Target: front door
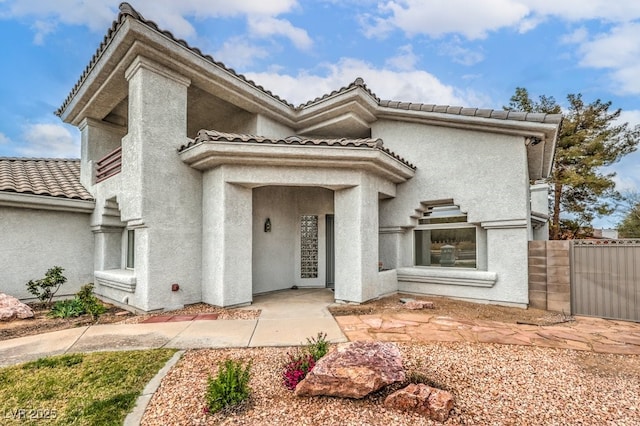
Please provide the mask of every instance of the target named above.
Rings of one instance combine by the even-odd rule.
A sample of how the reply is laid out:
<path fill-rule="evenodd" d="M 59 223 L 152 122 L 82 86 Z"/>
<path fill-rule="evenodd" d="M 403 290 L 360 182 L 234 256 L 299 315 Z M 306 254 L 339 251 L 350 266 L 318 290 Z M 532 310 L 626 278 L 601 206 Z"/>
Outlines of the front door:
<path fill-rule="evenodd" d="M 334 215 L 327 214 L 326 217 L 326 282 L 326 288 L 334 288 L 335 282 L 335 252 L 334 229 Z"/>

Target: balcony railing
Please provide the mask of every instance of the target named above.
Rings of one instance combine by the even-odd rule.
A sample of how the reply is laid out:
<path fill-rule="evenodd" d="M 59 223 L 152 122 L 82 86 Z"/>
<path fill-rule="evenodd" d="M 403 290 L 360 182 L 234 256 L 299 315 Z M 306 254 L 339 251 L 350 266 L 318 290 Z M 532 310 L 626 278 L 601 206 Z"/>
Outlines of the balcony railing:
<path fill-rule="evenodd" d="M 120 146 L 118 148 L 105 156 L 96 163 L 96 183 L 103 181 L 114 175 L 120 173 L 122 165 L 122 150 Z"/>

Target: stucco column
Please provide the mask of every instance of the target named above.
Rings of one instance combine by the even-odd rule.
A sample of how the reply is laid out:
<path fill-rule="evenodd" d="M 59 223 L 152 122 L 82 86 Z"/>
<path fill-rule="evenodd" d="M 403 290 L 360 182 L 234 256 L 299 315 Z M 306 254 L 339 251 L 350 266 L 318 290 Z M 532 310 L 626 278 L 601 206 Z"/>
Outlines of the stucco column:
<path fill-rule="evenodd" d="M 201 178 L 199 172 L 190 168 L 181 162 L 176 150 L 186 140 L 187 118 L 187 102 L 189 79 L 166 67 L 139 55 L 124 73 L 129 83 L 129 108 L 128 135 L 122 139 L 123 158 L 122 173 L 122 192 L 118 198 L 123 221 L 130 228 L 136 228 L 136 247 L 135 274 L 137 281 L 135 300 L 139 307 L 145 310 L 179 307 L 183 304 L 201 301 Z M 180 290 L 174 293 L 171 286 L 178 283 Z"/>
<path fill-rule="evenodd" d="M 335 299 L 360 303 L 377 297 L 378 260 L 378 194 L 376 188 L 364 175 L 362 181 L 358 186 L 337 191 L 334 196 L 335 218 Z"/>
<path fill-rule="evenodd" d="M 205 303 L 220 306 L 230 306 L 246 304 L 252 302 L 252 189 L 225 182 L 224 166 L 205 172 L 203 179 L 203 232 L 202 263 L 203 267 L 202 288 L 202 298 Z"/>

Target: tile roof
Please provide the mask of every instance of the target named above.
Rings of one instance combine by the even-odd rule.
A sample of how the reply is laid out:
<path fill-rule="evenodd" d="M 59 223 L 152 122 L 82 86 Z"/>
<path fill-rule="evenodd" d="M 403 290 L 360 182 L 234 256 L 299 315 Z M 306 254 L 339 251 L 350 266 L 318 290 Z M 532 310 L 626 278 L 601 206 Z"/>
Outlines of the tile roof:
<path fill-rule="evenodd" d="M 378 104 L 382 107 L 407 110 L 449 114 L 467 116 L 497 119 L 508 120 L 558 124 L 562 121 L 562 114 L 528 113 L 524 112 L 474 108 L 466 108 L 458 106 L 440 105 L 417 103 L 384 100 L 380 100 Z"/>
<path fill-rule="evenodd" d="M 92 195 L 80 184 L 80 161 L 68 159 L 17 158 L 0 157 L 0 191 L 30 194 L 82 200 L 93 200 Z"/>
<path fill-rule="evenodd" d="M 354 88 L 359 87 L 361 88 L 368 94 L 377 102 L 380 103 L 380 98 L 377 97 L 366 85 L 363 78 L 357 77 L 352 83 L 347 86 L 341 88 L 330 93 L 323 95 L 298 106 L 296 109 L 300 110 L 329 98 L 336 95 L 346 92 Z"/>
<path fill-rule="evenodd" d="M 171 32 L 165 30 L 161 30 L 155 22 L 146 19 L 128 3 L 124 2 L 119 5 L 120 11 L 115 21 L 113 21 L 103 40 L 79 79 L 68 95 L 62 105 L 54 113 L 60 117 L 78 91 L 89 74 L 113 39 L 115 34 L 125 21 L 127 17 L 130 17 L 188 49 L 213 64 L 219 67 L 244 81 L 275 99 L 288 106 L 293 108 L 293 105 L 241 74 L 237 73 L 234 69 L 227 67 L 224 63 L 216 61 L 212 56 L 205 54 L 199 49 L 191 46 L 184 40 L 176 38 Z"/>
<path fill-rule="evenodd" d="M 200 143 L 212 141 L 269 144 L 301 145 L 339 147 L 348 147 L 377 149 L 387 154 L 411 168 L 415 170 L 415 166 L 385 147 L 384 147 L 382 139 L 358 139 L 338 138 L 334 139 L 328 138 L 305 138 L 298 136 L 291 136 L 281 139 L 277 139 L 244 134 L 226 133 L 213 130 L 200 130 L 196 138 L 178 149 L 181 152 Z"/>
<path fill-rule="evenodd" d="M 125 21 L 128 16 L 179 44 L 211 63 L 252 86 L 285 105 L 295 110 L 300 110 L 338 95 L 359 87 L 369 95 L 382 107 L 407 110 L 440 113 L 496 119 L 558 124 L 563 117 L 559 114 L 540 114 L 488 109 L 466 108 L 454 106 L 413 103 L 385 100 L 380 100 L 365 84 L 363 79 L 359 77 L 349 85 L 321 96 L 296 107 L 290 103 L 220 62 L 216 61 L 212 56 L 205 54 L 199 49 L 191 46 L 185 41 L 177 38 L 169 31 L 161 30 L 155 22 L 146 19 L 128 3 L 124 2 L 119 5 L 120 11 L 116 19 L 112 24 L 99 47 L 77 82 L 59 109 L 55 112 L 56 116 L 61 116 L 101 56 L 114 38 L 115 34 Z"/>

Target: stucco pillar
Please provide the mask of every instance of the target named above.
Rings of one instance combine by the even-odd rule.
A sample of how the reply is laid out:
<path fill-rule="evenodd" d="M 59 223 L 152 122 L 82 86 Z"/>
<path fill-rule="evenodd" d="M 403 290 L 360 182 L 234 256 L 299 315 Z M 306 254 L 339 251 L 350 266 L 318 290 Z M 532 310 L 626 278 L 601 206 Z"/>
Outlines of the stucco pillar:
<path fill-rule="evenodd" d="M 190 168 L 181 162 L 176 149 L 185 142 L 187 129 L 187 91 L 190 80 L 170 69 L 146 58 L 138 56 L 124 73 L 129 83 L 129 109 L 128 134 L 123 139 L 122 192 L 118 198 L 123 221 L 129 229 L 136 228 L 136 248 L 135 273 L 137 281 L 136 298 L 142 309 L 151 310 L 176 307 L 201 300 L 201 177 L 199 172 Z M 172 292 L 172 284 L 179 284 L 179 292 Z"/>
<path fill-rule="evenodd" d="M 335 218 L 335 299 L 360 303 L 377 297 L 378 260 L 378 194 L 376 188 L 364 176 L 362 182 L 358 186 L 336 191 L 334 196 Z"/>
<path fill-rule="evenodd" d="M 246 304 L 252 302 L 252 189 L 225 182 L 224 166 L 205 172 L 203 180 L 203 232 L 202 263 L 203 267 L 202 288 L 202 298 L 205 303 L 220 306 L 230 306 Z"/>

